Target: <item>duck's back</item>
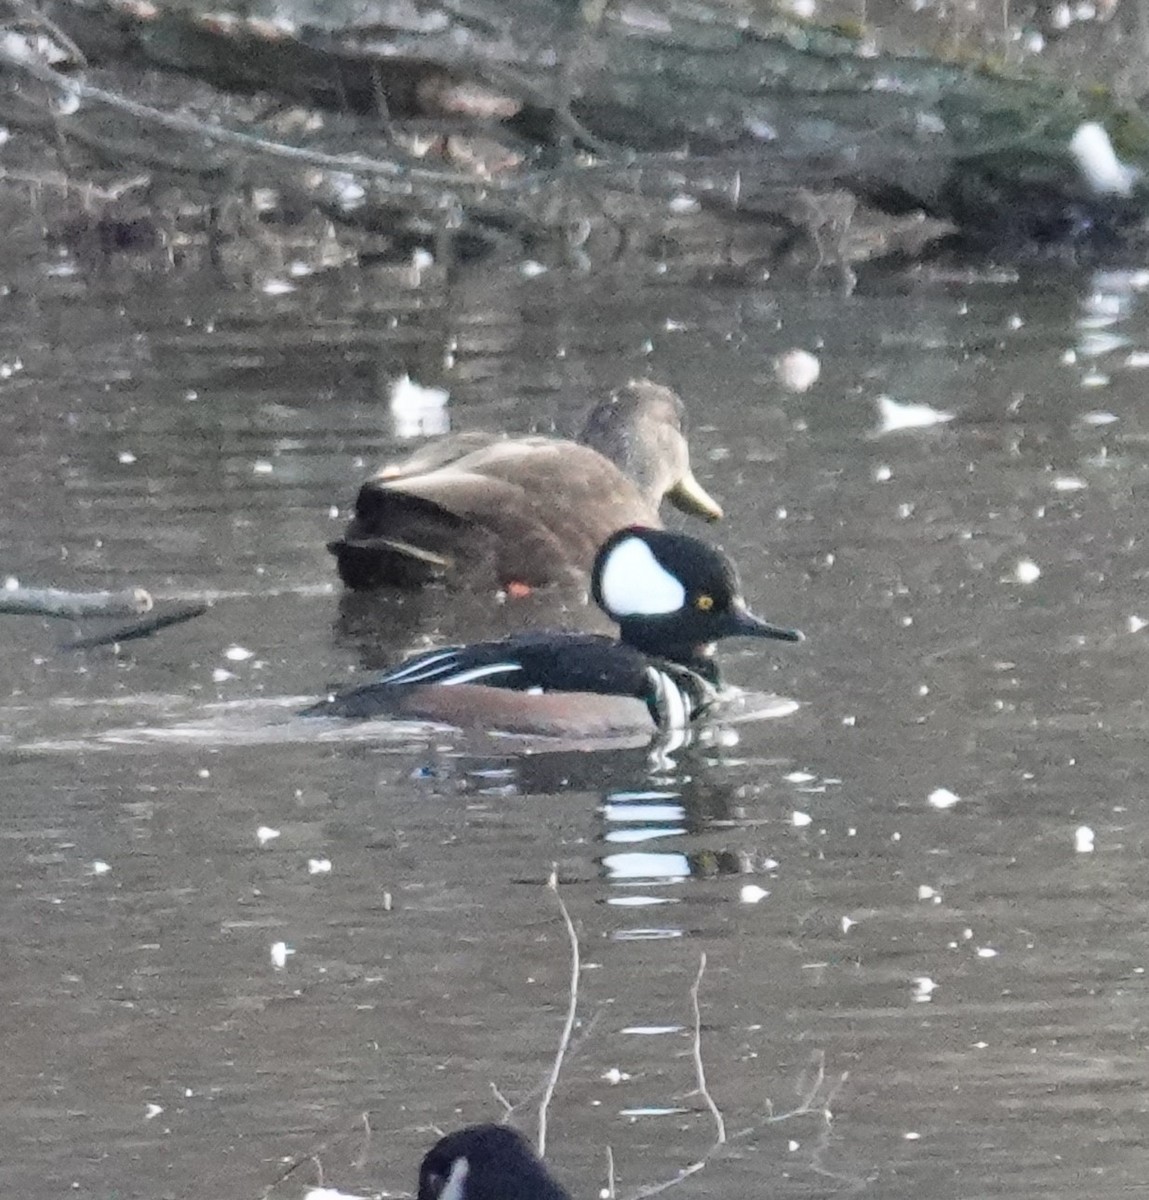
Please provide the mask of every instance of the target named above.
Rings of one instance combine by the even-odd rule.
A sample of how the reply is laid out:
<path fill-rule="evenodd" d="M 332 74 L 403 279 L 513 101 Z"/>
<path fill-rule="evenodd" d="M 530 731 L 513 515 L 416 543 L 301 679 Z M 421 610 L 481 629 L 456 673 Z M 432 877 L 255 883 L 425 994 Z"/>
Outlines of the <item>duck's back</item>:
<path fill-rule="evenodd" d="M 660 525 L 657 511 L 622 471 L 596 451 L 573 441 L 540 437 L 494 440 L 427 471 L 371 479 L 359 490 L 354 517 L 343 540 L 332 544 L 344 581 L 354 588 L 390 583 L 411 586 L 439 576 L 458 586 L 481 589 L 520 584 L 536 587 L 565 583 L 583 584 L 597 548 L 614 530 L 630 524 Z"/>

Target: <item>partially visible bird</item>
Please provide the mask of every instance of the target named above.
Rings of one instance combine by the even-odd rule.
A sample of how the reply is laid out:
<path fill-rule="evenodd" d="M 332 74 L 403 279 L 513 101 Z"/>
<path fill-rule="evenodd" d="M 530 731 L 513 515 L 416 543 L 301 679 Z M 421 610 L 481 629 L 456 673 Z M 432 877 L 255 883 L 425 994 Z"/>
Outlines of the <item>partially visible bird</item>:
<path fill-rule="evenodd" d="M 508 438 L 479 432 L 455 435 L 427 445 L 402 462 L 385 467 L 361 486 L 344 536 L 328 544 L 346 586 L 359 590 L 388 585 L 415 587 L 440 579 L 457 588 L 480 590 L 531 588 L 584 582 L 598 547 L 612 532 L 631 524 L 660 527 L 659 506 L 664 496 L 684 510 L 716 521 L 723 511 L 695 479 L 690 466 L 684 405 L 673 390 L 647 380 L 633 381 L 591 410 L 577 441 L 538 436 Z"/>

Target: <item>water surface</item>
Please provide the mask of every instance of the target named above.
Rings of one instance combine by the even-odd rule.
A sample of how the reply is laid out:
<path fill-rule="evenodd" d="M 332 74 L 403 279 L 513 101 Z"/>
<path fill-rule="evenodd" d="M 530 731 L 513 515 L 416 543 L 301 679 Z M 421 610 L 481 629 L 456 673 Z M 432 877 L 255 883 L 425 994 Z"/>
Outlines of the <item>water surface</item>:
<path fill-rule="evenodd" d="M 612 1147 L 620 1191 L 670 1178 L 711 1146 L 715 1127 L 695 1088 L 690 991 L 701 959 L 702 1056 L 732 1139 L 677 1196 L 1123 1197 L 1143 1186 L 1145 994 L 1143 699 L 1149 613 L 1141 548 L 1148 426 L 1142 398 L 1149 343 L 1143 277 L 964 274 L 864 279 L 854 295 L 490 272 L 411 286 L 385 270 L 297 277 L 288 292 L 201 275 L 82 270 L 45 252 L 13 262 L 0 308 L 0 533 L 7 571 L 26 583 L 91 588 L 141 584 L 166 599 L 210 598 L 207 617 L 122 649 L 60 654 L 71 624 L 1 616 L 3 999 L 8 1029 L 0 1191 L 20 1197 L 300 1196 L 318 1181 L 364 1195 L 409 1190 L 433 1130 L 502 1115 L 494 1083 L 529 1130 L 564 1019 L 570 966 L 565 930 L 546 880 L 553 863 L 581 942 L 580 1025 L 550 1112 L 549 1158 L 577 1196 L 596 1195 Z M 639 749 L 596 755 L 402 728 L 380 737 L 271 736 L 303 699 L 433 641 L 590 617 L 576 597 L 453 601 L 440 594 L 370 603 L 340 596 L 326 551 L 363 474 L 400 448 L 386 397 L 401 372 L 450 388 L 453 428 L 572 429 L 589 402 L 632 376 L 649 373 L 687 398 L 698 474 L 730 513 L 714 534 L 742 566 L 748 598 L 764 616 L 805 628 L 805 645 L 731 644 L 724 657 L 732 681 L 799 701 L 797 712 L 658 759 Z M 773 380 L 773 356 L 793 345 L 817 350 L 823 377 L 807 395 L 784 395 Z M 954 414 L 950 422 L 881 434 L 878 396 Z"/>

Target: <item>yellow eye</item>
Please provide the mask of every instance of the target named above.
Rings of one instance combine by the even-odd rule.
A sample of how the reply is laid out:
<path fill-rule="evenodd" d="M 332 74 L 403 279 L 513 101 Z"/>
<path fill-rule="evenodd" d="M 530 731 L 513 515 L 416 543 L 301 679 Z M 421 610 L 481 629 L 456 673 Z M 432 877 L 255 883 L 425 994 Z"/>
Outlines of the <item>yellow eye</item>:
<path fill-rule="evenodd" d="M 700 594 L 695 601 L 695 607 L 699 610 L 705 612 L 710 611 L 714 605 L 714 600 L 712 596 L 708 594 Z"/>

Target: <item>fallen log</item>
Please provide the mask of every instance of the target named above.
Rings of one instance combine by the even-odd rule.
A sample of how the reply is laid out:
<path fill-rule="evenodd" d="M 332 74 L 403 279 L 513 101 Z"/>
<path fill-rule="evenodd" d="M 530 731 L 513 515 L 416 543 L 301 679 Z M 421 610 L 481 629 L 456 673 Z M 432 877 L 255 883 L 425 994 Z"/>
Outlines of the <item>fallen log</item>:
<path fill-rule="evenodd" d="M 142 588 L 131 588 L 118 591 L 76 592 L 53 588 L 25 588 L 18 585 L 0 587 L 0 613 L 11 615 L 37 615 L 58 618 L 73 618 L 95 616 L 109 617 L 133 615 L 149 612 L 153 607 L 154 602 L 150 594 Z"/>

